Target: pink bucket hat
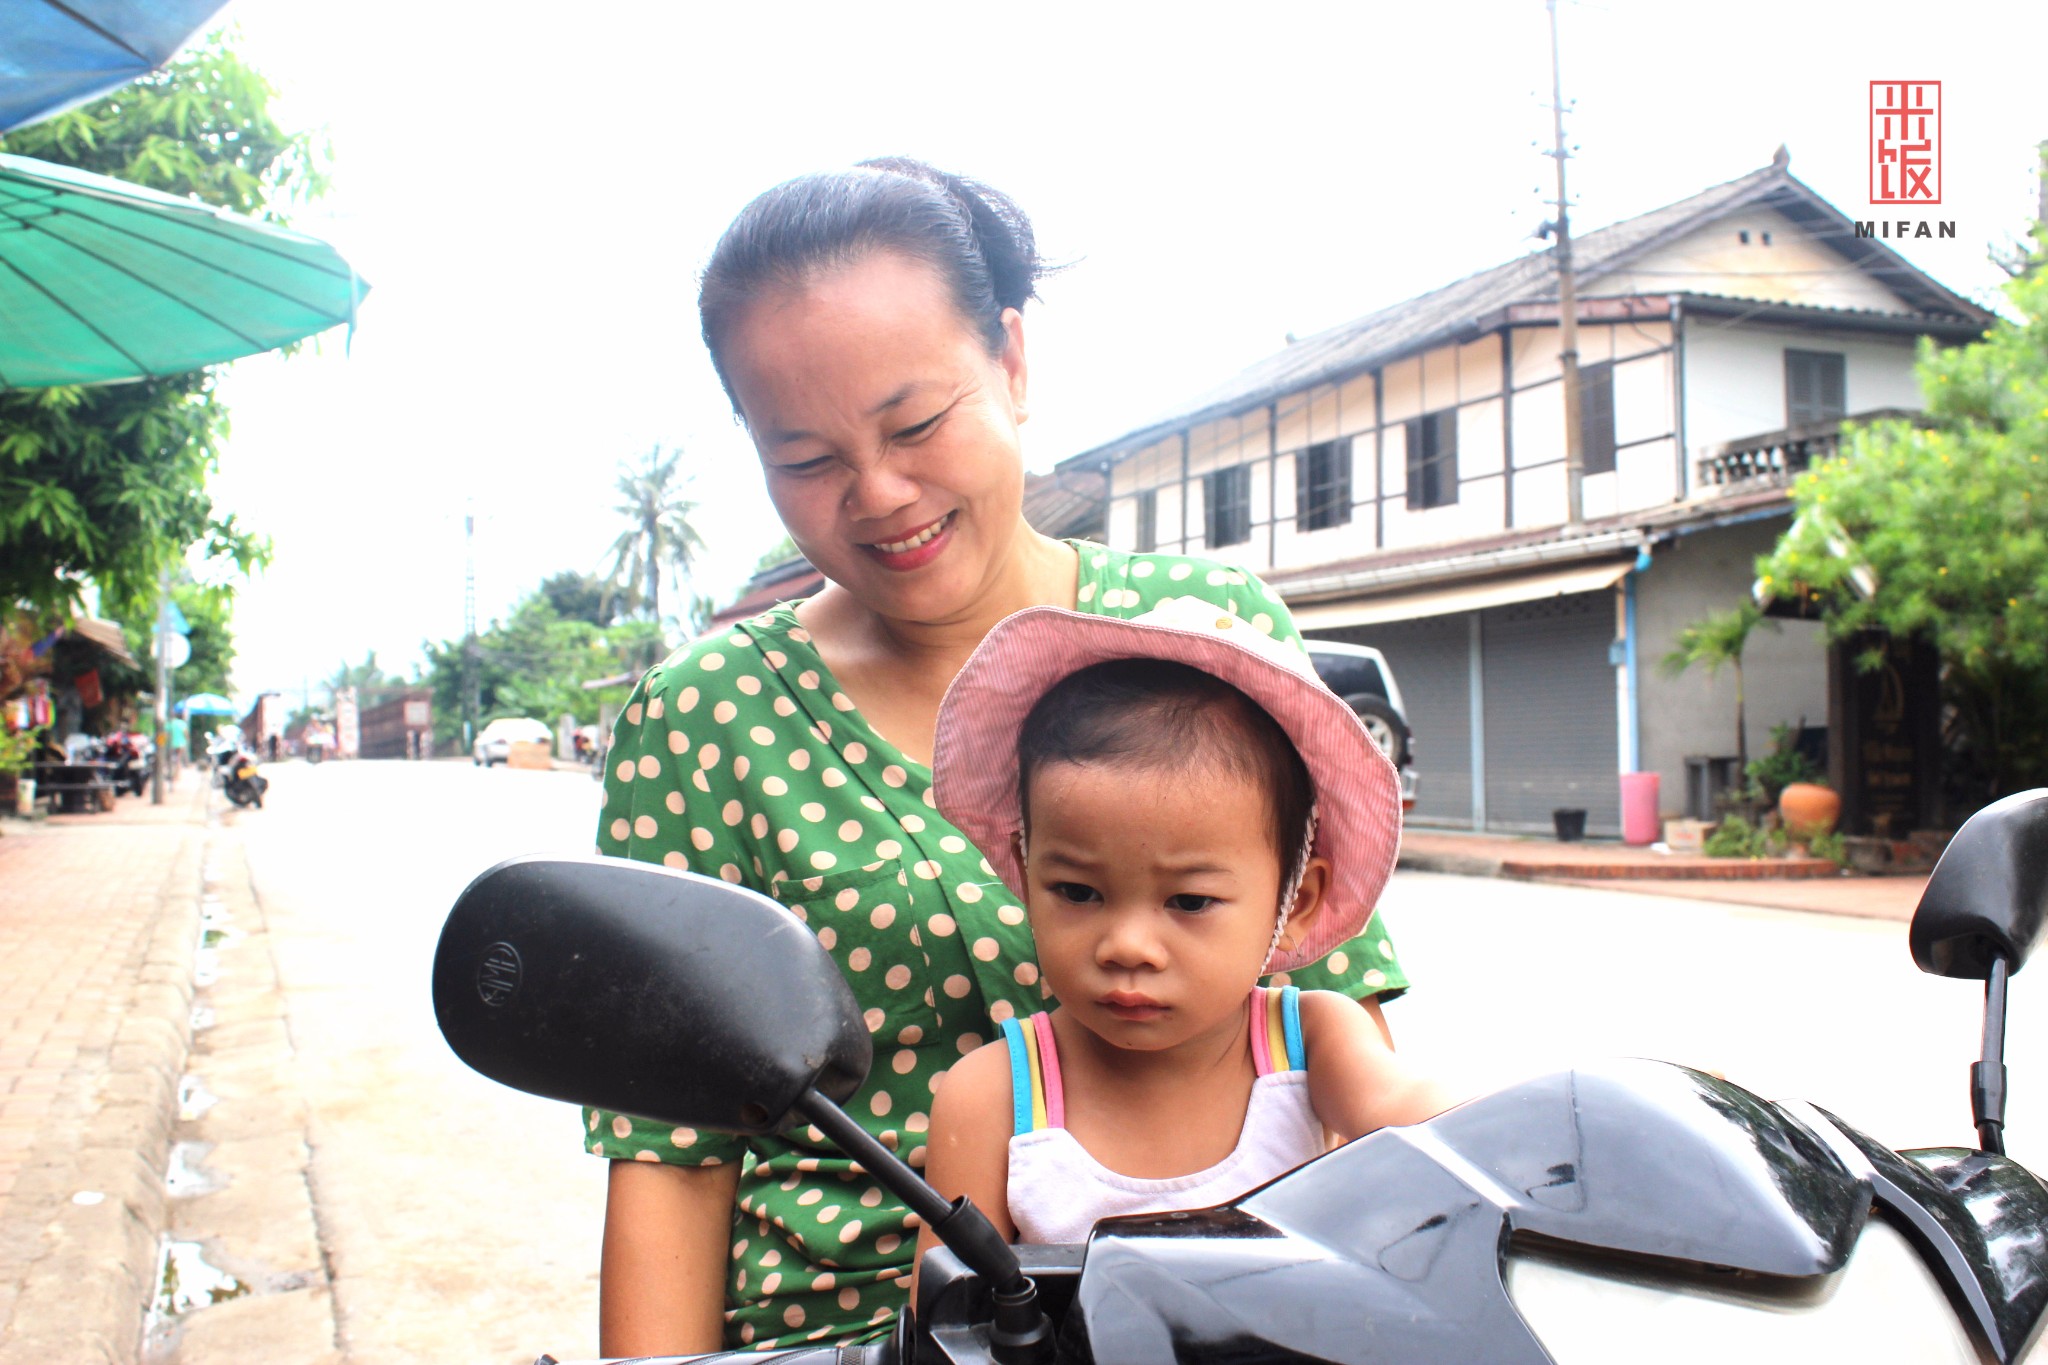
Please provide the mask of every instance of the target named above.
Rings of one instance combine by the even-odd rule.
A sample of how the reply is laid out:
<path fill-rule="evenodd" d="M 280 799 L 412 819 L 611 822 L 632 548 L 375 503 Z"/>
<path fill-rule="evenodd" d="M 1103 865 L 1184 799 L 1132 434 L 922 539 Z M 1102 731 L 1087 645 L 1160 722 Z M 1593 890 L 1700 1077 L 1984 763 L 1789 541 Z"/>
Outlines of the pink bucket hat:
<path fill-rule="evenodd" d="M 1313 963 L 1364 929 L 1396 861 L 1401 821 L 1400 783 L 1392 765 L 1353 712 L 1318 679 L 1306 655 L 1211 603 L 1187 596 L 1165 601 L 1135 619 L 1121 619 L 1049 607 L 1032 607 L 1008 617 L 991 630 L 952 682 L 938 712 L 933 763 L 933 802 L 980 849 L 1010 892 L 1023 902 L 1024 878 L 1013 838 L 1023 827 L 1018 780 L 1018 739 L 1025 719 L 1038 700 L 1059 681 L 1092 664 L 1131 657 L 1183 663 L 1232 684 L 1268 713 L 1290 738 L 1310 774 L 1318 815 L 1312 853 L 1329 859 L 1334 873 L 1322 908 L 1300 945 L 1274 953 L 1265 970 L 1290 971 Z"/>

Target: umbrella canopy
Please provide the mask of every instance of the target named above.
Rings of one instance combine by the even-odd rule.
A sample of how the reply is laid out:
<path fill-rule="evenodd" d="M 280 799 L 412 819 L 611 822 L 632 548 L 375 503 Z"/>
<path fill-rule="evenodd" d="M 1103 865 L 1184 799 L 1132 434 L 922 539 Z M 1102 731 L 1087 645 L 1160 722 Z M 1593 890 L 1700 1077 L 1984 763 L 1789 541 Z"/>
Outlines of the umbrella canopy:
<path fill-rule="evenodd" d="M 47 118 L 109 92 L 164 64 L 225 3 L 221 0 L 0 0 L 0 132 Z"/>
<path fill-rule="evenodd" d="M 369 289 L 327 243 L 197 203 L 65 166 L 0 153 L 0 388 L 115 381 L 173 374 L 275 348 L 353 320 L 355 307 Z"/>
<path fill-rule="evenodd" d="M 240 709 L 227 699 L 216 694 L 201 693 L 184 698 L 173 708 L 176 713 L 187 715 L 212 715 L 235 716 L 240 714 Z"/>

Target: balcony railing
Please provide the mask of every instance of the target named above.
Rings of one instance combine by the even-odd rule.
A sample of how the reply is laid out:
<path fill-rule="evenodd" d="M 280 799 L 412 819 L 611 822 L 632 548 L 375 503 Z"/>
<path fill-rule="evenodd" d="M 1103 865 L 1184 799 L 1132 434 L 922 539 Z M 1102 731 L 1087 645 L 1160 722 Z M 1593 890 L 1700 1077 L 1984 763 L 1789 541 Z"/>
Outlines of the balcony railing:
<path fill-rule="evenodd" d="M 1906 409 L 1884 408 L 1859 413 L 1833 421 L 1806 424 L 1731 441 L 1696 461 L 1695 492 L 1782 485 L 1820 459 L 1838 453 L 1845 424 L 1889 420 L 1924 421 L 1924 413 Z"/>

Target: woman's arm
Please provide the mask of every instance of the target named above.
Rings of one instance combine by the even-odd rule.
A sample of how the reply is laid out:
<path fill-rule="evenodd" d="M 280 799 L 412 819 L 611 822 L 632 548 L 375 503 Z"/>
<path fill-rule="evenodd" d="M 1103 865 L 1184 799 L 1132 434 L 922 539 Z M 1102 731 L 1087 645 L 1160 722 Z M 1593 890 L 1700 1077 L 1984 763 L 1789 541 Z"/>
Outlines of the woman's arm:
<path fill-rule="evenodd" d="M 1432 1078 L 1411 1066 L 1395 1053 L 1374 1014 L 1344 995 L 1329 991 L 1304 991 L 1299 998 L 1303 1043 L 1307 1055 L 1311 1104 L 1325 1128 L 1347 1141 L 1384 1126 L 1420 1122 L 1452 1106 L 1456 1099 Z"/>
<path fill-rule="evenodd" d="M 976 1049 L 948 1072 L 932 1104 L 924 1175 L 948 1200 L 966 1195 L 1007 1240 L 1015 1240 L 1016 1230 L 1007 1205 L 1008 1144 L 1012 1126 L 1008 1047 L 1001 1041 Z M 919 1269 L 925 1253 L 939 1243 L 928 1226 L 920 1228 L 917 1247 Z M 916 1304 L 917 1269 L 913 1270 L 910 1302 Z"/>
<path fill-rule="evenodd" d="M 722 1349 L 724 1297 L 739 1169 L 738 1162 L 694 1167 L 615 1159 L 610 1165 L 600 1284 L 600 1353 L 606 1357 L 710 1353 Z"/>

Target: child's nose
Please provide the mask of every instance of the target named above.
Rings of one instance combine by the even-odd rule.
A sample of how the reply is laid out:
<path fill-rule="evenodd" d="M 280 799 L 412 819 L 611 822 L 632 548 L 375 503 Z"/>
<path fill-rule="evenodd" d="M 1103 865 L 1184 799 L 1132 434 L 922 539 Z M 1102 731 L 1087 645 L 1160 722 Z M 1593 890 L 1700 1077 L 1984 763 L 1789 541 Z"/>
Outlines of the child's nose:
<path fill-rule="evenodd" d="M 1104 966 L 1130 969 L 1163 967 L 1164 963 L 1163 945 L 1150 916 L 1140 912 L 1124 912 L 1111 915 L 1097 949 L 1098 962 Z"/>

